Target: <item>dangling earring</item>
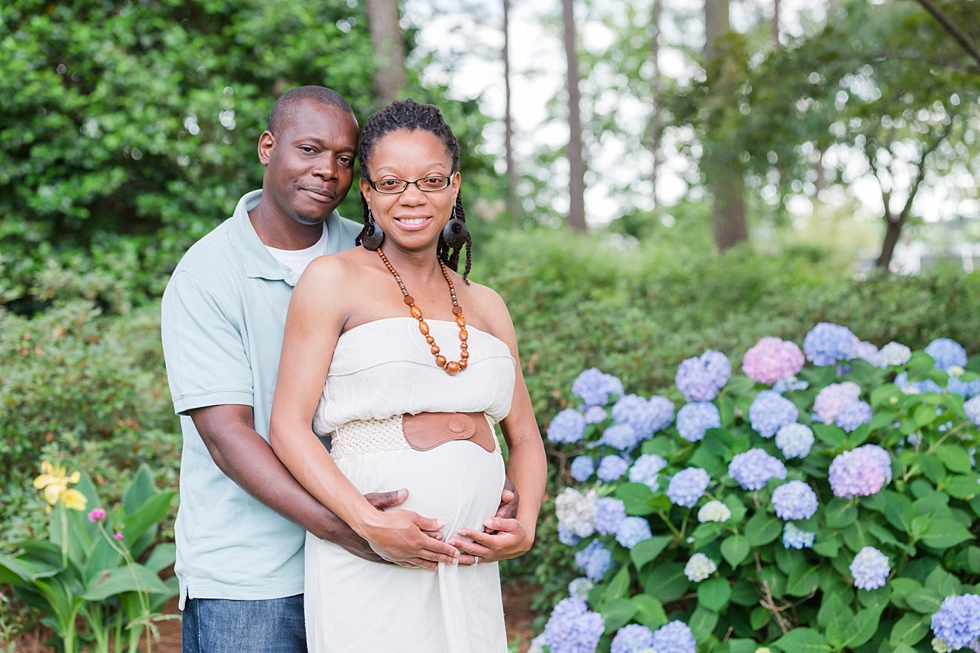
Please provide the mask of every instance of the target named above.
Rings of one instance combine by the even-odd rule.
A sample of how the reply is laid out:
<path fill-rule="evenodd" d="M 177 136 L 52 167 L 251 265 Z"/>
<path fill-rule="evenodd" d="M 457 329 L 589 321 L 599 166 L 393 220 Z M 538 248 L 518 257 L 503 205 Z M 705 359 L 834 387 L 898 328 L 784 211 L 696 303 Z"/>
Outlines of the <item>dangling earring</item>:
<path fill-rule="evenodd" d="M 456 208 L 453 206 L 451 219 L 445 226 L 442 233 L 443 238 L 447 246 L 451 249 L 461 250 L 466 243 L 468 235 L 468 229 L 464 220 L 460 219 L 457 215 Z"/>
<path fill-rule="evenodd" d="M 374 220 L 372 212 L 369 209 L 366 214 L 366 219 L 360 235 L 359 236 L 360 245 L 369 250 L 374 251 L 378 250 L 381 246 L 385 236 L 381 229 Z"/>

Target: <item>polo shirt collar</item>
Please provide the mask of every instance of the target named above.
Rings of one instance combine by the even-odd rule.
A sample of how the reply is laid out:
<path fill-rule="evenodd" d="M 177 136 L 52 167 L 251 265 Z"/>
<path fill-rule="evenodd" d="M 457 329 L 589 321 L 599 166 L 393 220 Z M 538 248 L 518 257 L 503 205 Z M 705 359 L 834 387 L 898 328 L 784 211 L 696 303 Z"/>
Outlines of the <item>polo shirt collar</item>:
<path fill-rule="evenodd" d="M 248 212 L 257 206 L 262 196 L 262 190 L 255 190 L 244 195 L 239 201 L 233 214 L 230 235 L 232 244 L 239 255 L 247 277 L 271 280 L 283 280 L 293 287 L 298 280 L 298 275 L 273 257 L 259 237 L 250 221 Z M 333 254 L 340 251 L 342 230 L 340 214 L 335 209 L 328 217 L 326 221 L 328 233 L 327 254 Z"/>

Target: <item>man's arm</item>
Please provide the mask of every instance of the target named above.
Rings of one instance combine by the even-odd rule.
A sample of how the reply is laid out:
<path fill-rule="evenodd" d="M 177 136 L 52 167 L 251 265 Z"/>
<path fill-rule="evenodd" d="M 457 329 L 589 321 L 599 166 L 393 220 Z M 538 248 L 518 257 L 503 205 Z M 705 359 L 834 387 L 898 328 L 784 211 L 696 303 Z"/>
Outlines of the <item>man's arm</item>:
<path fill-rule="evenodd" d="M 317 537 L 338 544 L 353 554 L 370 561 L 386 562 L 374 553 L 369 544 L 333 513 L 321 504 L 301 486 L 284 466 L 266 441 L 255 431 L 252 407 L 243 405 L 219 405 L 191 410 L 190 415 L 214 462 L 222 472 L 252 496 L 281 515 L 302 526 Z M 380 510 L 396 506 L 404 502 L 408 495 L 406 490 L 365 495 L 369 502 Z M 405 560 L 409 566 L 423 566 L 433 570 L 438 566 L 435 562 L 418 559 Z M 442 539 L 441 533 L 426 533 L 437 539 Z"/>

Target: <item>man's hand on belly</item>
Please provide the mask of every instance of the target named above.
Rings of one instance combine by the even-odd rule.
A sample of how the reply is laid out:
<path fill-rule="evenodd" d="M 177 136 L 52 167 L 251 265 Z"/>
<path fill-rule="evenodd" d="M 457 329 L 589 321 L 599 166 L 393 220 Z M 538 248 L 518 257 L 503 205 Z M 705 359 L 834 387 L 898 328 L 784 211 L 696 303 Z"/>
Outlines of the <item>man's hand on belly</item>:
<path fill-rule="evenodd" d="M 504 487 L 501 496 L 501 501 L 494 517 L 506 519 L 515 519 L 518 513 L 519 497 L 515 486 L 509 478 L 505 477 Z"/>

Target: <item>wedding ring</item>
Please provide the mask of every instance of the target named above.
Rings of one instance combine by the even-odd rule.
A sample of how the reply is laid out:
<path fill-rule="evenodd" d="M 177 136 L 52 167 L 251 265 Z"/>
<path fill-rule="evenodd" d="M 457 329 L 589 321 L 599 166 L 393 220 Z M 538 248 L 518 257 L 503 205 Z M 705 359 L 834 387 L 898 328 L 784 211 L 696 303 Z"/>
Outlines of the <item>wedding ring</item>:
<path fill-rule="evenodd" d="M 472 566 L 476 567 L 479 562 L 479 556 L 475 556 L 474 554 L 474 562 Z"/>

